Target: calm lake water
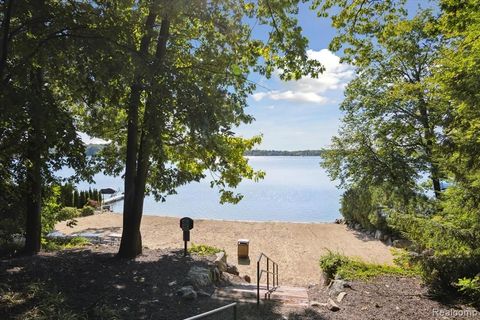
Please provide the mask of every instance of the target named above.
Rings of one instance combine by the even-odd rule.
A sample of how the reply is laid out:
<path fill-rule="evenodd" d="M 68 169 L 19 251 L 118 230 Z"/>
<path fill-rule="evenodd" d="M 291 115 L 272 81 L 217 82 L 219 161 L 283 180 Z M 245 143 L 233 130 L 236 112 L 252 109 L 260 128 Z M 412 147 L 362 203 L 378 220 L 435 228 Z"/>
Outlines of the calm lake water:
<path fill-rule="evenodd" d="M 167 197 L 167 201 L 163 203 L 156 202 L 152 196 L 145 197 L 144 214 L 152 215 L 200 218 L 234 220 L 273 221 L 308 222 L 330 222 L 339 217 L 339 200 L 341 191 L 337 190 L 334 182 L 330 181 L 324 170 L 319 165 L 320 157 L 269 157 L 258 156 L 249 158 L 249 163 L 256 169 L 260 169 L 266 172 L 266 178 L 259 182 L 245 181 L 236 189 L 245 196 L 242 201 L 236 205 L 228 204 L 220 205 L 218 191 L 209 187 L 209 180 L 198 183 L 191 183 L 178 189 L 178 194 Z M 99 189 L 109 187 L 123 191 L 123 180 L 119 177 L 112 177 L 99 174 L 94 177 L 96 184 L 90 187 Z M 113 207 L 114 212 L 122 212 L 123 202 L 117 202 Z M 80 190 L 88 189 L 89 183 L 81 183 L 77 186 Z M 67 174 L 68 170 L 64 170 L 63 174 Z"/>

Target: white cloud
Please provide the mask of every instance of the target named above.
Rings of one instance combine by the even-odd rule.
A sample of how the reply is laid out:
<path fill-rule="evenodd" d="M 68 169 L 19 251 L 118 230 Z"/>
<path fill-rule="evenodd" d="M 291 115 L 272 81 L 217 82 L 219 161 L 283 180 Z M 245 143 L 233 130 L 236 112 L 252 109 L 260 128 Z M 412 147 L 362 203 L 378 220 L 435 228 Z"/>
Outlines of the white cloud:
<path fill-rule="evenodd" d="M 321 103 L 325 102 L 326 98 L 321 96 L 314 92 L 293 91 L 289 90 L 285 91 L 281 91 L 273 90 L 275 91 L 263 92 L 259 92 L 252 95 L 252 97 L 255 101 L 259 101 L 265 98 L 272 100 L 283 100 L 299 102 L 308 102 Z"/>
<path fill-rule="evenodd" d="M 323 49 L 318 51 L 308 49 L 307 54 L 309 58 L 317 60 L 325 67 L 325 71 L 316 78 L 308 77 L 304 77 L 296 81 L 281 82 L 282 90 L 273 90 L 265 92 L 258 92 L 253 94 L 252 97 L 255 101 L 260 101 L 265 99 L 274 100 L 282 100 L 305 103 L 326 103 L 328 100 L 325 94 L 335 91 L 343 90 L 346 85 L 354 76 L 354 70 L 352 66 L 341 62 L 339 57 L 327 49 Z M 273 77 L 278 78 L 278 70 Z"/>

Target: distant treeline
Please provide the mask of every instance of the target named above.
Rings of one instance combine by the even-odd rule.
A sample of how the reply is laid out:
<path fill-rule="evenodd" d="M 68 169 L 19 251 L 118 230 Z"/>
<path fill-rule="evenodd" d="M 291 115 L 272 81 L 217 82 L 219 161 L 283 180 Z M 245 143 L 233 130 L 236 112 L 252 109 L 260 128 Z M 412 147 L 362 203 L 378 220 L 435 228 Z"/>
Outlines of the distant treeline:
<path fill-rule="evenodd" d="M 322 150 L 304 150 L 292 151 L 270 150 L 250 150 L 252 151 L 248 151 L 244 154 L 247 156 L 321 156 L 323 152 Z"/>
<path fill-rule="evenodd" d="M 302 150 L 294 151 L 272 150 L 250 150 L 245 153 L 246 156 L 321 156 L 323 152 L 322 150 Z M 86 152 L 87 156 L 92 156 L 99 152 L 105 146 L 101 144 L 88 144 L 86 147 Z"/>

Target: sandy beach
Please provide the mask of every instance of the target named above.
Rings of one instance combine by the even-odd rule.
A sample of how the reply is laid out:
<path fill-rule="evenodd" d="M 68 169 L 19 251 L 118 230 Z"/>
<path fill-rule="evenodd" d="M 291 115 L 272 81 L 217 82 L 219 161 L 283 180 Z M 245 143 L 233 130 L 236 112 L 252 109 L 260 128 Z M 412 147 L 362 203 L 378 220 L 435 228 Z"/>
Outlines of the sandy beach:
<path fill-rule="evenodd" d="M 236 221 L 200 220 L 195 220 L 195 226 L 191 233 L 191 242 L 198 244 L 206 244 L 225 249 L 228 256 L 228 261 L 238 265 L 241 275 L 249 275 L 252 279 L 256 279 L 256 261 L 261 251 L 279 264 L 280 284 L 297 285 L 305 285 L 320 283 L 320 271 L 318 263 L 319 257 L 328 250 L 335 251 L 370 262 L 392 264 L 392 256 L 388 246 L 381 242 L 349 229 L 344 225 L 325 223 L 250 222 Z M 150 248 L 183 248 L 182 232 L 179 226 L 179 217 L 143 216 L 141 229 L 143 240 L 143 245 Z M 83 232 L 89 232 L 101 235 L 121 234 L 122 214 L 106 213 L 77 219 L 77 225 L 71 228 L 62 223 L 56 224 L 56 230 L 68 234 Z M 248 265 L 237 263 L 237 239 L 250 239 L 250 261 Z"/>

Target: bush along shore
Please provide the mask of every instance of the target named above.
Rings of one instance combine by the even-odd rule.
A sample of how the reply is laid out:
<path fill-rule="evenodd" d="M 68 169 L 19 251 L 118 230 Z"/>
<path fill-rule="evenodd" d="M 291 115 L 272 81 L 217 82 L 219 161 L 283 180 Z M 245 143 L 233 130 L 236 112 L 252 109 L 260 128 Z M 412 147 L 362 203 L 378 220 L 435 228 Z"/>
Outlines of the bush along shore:
<path fill-rule="evenodd" d="M 477 303 L 480 292 L 480 195 L 479 134 L 480 118 L 479 97 L 480 56 L 479 19 L 480 7 L 477 1 L 442 1 L 432 2 L 433 7 L 408 10 L 399 0 L 384 6 L 365 6 L 361 3 L 333 9 L 331 2 L 324 6 L 323 14 L 335 12 L 334 24 L 338 32 L 330 46 L 338 50 L 344 49 L 342 59 L 355 66 L 356 74 L 345 89 L 345 97 L 339 106 L 343 113 L 341 128 L 322 155 L 322 165 L 345 192 L 342 197 L 341 210 L 345 219 L 360 224 L 365 230 L 379 230 L 387 234 L 397 234 L 411 241 L 412 259 L 419 263 L 423 278 L 433 293 L 449 295 L 455 292 Z"/>
<path fill-rule="evenodd" d="M 478 307 L 480 303 L 480 254 L 478 250 L 479 242 L 477 241 L 478 233 L 474 232 L 475 224 L 469 226 L 458 221 L 463 227 L 450 223 L 446 223 L 446 219 L 453 218 L 444 211 L 445 218 L 438 216 L 431 218 L 423 216 L 401 213 L 397 207 L 387 207 L 379 205 L 378 194 L 384 191 L 353 188 L 343 194 L 341 204 L 341 212 L 345 219 L 345 223 L 349 228 L 381 241 L 390 246 L 408 250 L 407 257 L 411 264 L 416 264 L 423 280 L 429 287 L 430 293 L 442 296 L 457 296 L 466 299 Z M 441 201 L 421 197 L 419 201 L 425 209 L 434 214 L 435 210 L 440 210 L 441 206 L 446 206 L 445 210 L 465 210 L 459 208 L 457 203 L 447 202 L 460 190 L 453 188 L 444 191 L 444 197 Z M 469 215 L 459 216 L 461 220 Z"/>

